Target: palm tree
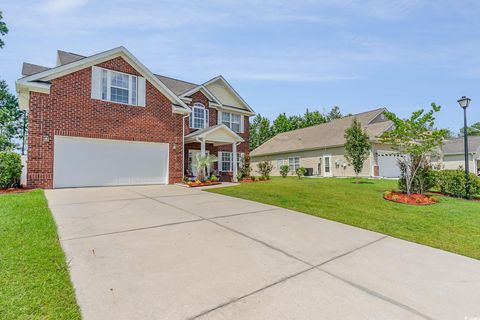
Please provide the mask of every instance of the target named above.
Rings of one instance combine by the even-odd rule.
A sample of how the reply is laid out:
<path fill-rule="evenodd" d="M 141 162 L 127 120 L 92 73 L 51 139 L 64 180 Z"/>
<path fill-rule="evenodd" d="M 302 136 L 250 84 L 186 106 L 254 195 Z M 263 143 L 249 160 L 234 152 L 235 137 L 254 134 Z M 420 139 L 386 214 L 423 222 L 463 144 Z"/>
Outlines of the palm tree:
<path fill-rule="evenodd" d="M 205 174 L 206 168 L 210 166 L 212 164 L 217 161 L 217 156 L 208 154 L 203 156 L 199 153 L 196 153 L 192 160 L 192 168 L 196 169 L 197 171 L 197 179 L 201 181 L 205 181 Z"/>

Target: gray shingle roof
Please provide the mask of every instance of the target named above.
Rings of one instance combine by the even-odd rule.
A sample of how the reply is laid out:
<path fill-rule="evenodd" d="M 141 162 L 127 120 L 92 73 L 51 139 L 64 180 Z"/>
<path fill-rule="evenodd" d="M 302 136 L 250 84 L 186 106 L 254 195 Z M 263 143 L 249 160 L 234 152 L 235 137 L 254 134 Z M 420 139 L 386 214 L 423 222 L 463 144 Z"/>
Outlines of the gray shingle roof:
<path fill-rule="evenodd" d="M 442 147 L 442 153 L 445 154 L 463 154 L 464 152 L 464 138 L 462 137 L 445 141 Z M 480 136 L 472 136 L 468 138 L 469 152 L 480 152 Z"/>
<path fill-rule="evenodd" d="M 161 75 L 155 74 L 156 77 L 163 83 L 173 92 L 177 95 L 180 95 L 198 86 L 197 84 L 192 83 L 176 79 Z"/>
<path fill-rule="evenodd" d="M 355 116 L 362 126 L 373 140 L 390 127 L 393 123 L 385 118 L 370 124 L 369 123 L 383 112 L 385 108 L 381 108 L 345 117 L 323 124 L 296 130 L 279 134 L 269 140 L 251 152 L 251 156 L 258 156 L 270 154 L 283 153 L 294 151 L 317 149 L 336 146 L 343 145 L 345 141 L 344 136 L 345 131 L 351 124 Z"/>
<path fill-rule="evenodd" d="M 57 61 L 59 65 L 63 65 L 77 61 L 87 57 L 77 54 L 60 50 L 57 50 L 57 55 L 58 61 Z"/>
<path fill-rule="evenodd" d="M 22 68 L 22 75 L 24 76 L 28 76 L 41 72 L 45 71 L 50 69 L 50 68 L 42 66 L 24 62 Z"/>

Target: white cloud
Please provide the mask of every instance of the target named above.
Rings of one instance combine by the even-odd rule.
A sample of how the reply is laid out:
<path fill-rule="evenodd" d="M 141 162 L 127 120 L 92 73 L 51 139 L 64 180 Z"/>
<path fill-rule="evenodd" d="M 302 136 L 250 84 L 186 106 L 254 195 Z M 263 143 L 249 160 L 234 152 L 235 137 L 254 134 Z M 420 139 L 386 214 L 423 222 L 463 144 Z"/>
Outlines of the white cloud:
<path fill-rule="evenodd" d="M 38 6 L 39 11 L 54 15 L 70 11 L 79 7 L 86 5 L 89 0 L 46 0 Z"/>

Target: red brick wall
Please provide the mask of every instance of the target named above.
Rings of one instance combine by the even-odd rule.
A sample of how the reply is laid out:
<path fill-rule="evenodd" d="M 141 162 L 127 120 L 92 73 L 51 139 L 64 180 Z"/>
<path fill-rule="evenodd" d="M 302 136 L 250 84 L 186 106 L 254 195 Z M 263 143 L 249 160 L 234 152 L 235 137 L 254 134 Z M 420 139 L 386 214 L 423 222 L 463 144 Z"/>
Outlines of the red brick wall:
<path fill-rule="evenodd" d="M 218 117 L 217 114 L 217 110 L 209 106 L 209 101 L 207 97 L 200 91 L 198 91 L 189 97 L 193 99 L 189 105 L 191 106 L 195 103 L 200 103 L 204 105 L 209 111 L 209 126 L 213 126 L 217 124 Z M 190 129 L 189 124 L 189 118 L 185 118 L 185 133 L 186 135 L 193 131 L 197 130 L 195 129 Z"/>
<path fill-rule="evenodd" d="M 151 84 L 147 81 L 146 90 L 146 107 L 132 106 L 91 99 L 91 67 L 52 80 L 50 95 L 32 92 L 30 96 L 29 129 L 28 142 L 28 173 L 27 177 L 29 187 L 48 188 L 53 188 L 53 170 L 54 136 L 60 135 L 135 141 L 162 142 L 170 144 L 169 174 L 169 183 L 179 182 L 182 178 L 182 115 L 172 113 L 171 102 Z M 122 72 L 138 75 L 135 69 L 121 58 L 116 58 L 98 65 L 106 68 Z"/>

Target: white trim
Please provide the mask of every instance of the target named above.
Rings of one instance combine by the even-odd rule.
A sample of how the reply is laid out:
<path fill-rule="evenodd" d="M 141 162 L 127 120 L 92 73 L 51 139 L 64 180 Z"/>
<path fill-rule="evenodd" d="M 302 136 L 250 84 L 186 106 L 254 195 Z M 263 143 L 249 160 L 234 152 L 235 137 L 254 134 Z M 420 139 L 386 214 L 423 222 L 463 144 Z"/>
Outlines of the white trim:
<path fill-rule="evenodd" d="M 333 170 L 332 172 L 333 167 L 332 160 L 333 158 L 331 154 L 327 154 L 329 155 L 323 155 L 322 164 L 322 168 L 323 176 L 328 177 L 332 177 L 333 175 Z M 328 175 L 325 169 L 326 167 L 326 163 L 325 159 L 328 158 L 329 158 L 329 170 Z"/>
<path fill-rule="evenodd" d="M 74 72 L 112 59 L 117 57 L 121 57 L 127 61 L 131 66 L 151 83 L 174 104 L 172 107 L 174 112 L 184 114 L 189 112 L 190 108 L 166 86 L 144 65 L 125 48 L 126 47 L 121 46 L 81 59 L 77 61 L 60 66 L 22 78 L 16 81 L 19 86 L 24 86 L 29 84 L 33 81 L 48 81 Z"/>
<path fill-rule="evenodd" d="M 215 140 L 215 142 L 226 142 L 230 143 L 235 142 L 244 142 L 245 140 L 240 136 L 229 128 L 223 124 L 214 127 L 208 128 L 203 132 L 197 135 L 194 134 L 197 132 L 192 132 L 191 134 L 187 135 L 185 140 L 187 143 L 192 142 L 198 142 L 197 138 L 198 139 L 200 138 L 208 140 L 208 135 L 218 130 L 226 130 L 226 132 L 234 139 L 230 141 L 225 141 Z"/>
<path fill-rule="evenodd" d="M 212 93 L 203 85 L 198 85 L 198 86 L 191 89 L 186 92 L 181 94 L 180 97 L 181 99 L 186 98 L 194 93 L 198 91 L 203 91 L 204 94 L 209 98 L 215 102 L 218 106 L 222 106 L 222 103 Z"/>
<path fill-rule="evenodd" d="M 254 111 L 248 104 L 223 77 L 224 76 L 219 75 L 219 76 L 213 78 L 204 83 L 203 82 L 203 86 L 207 86 L 217 81 L 222 81 L 226 86 L 234 95 L 236 97 L 240 100 L 246 109 L 254 114 L 255 113 Z"/>

